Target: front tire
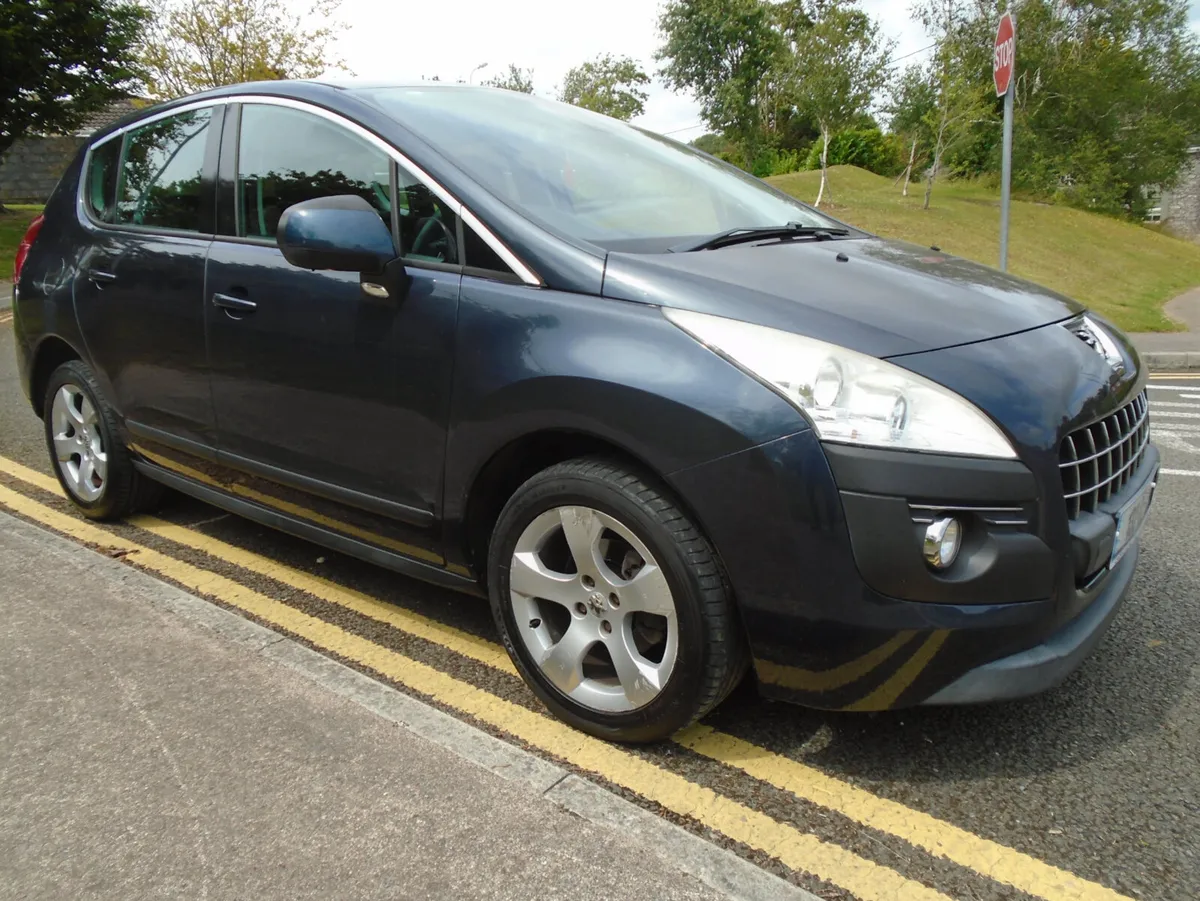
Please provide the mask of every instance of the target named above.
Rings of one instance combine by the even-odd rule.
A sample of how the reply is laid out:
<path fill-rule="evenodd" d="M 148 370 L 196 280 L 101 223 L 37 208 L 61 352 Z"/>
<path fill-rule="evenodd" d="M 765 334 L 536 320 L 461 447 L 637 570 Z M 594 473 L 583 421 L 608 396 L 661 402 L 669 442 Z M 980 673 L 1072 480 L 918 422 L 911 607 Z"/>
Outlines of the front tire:
<path fill-rule="evenodd" d="M 134 468 L 128 451 L 118 438 L 115 412 L 103 399 L 97 382 L 90 368 L 82 361 L 74 360 L 60 365 L 50 376 L 44 400 L 44 428 L 47 445 L 56 475 L 67 496 L 86 517 L 97 520 L 115 519 L 156 506 L 162 495 L 162 486 L 143 476 Z"/>
<path fill-rule="evenodd" d="M 661 485 L 610 459 L 586 458 L 555 465 L 528 480 L 510 499 L 498 519 L 489 549 L 489 596 L 506 649 L 526 682 L 557 717 L 596 737 L 623 742 L 648 742 L 663 739 L 709 712 L 734 689 L 747 668 L 747 652 L 733 600 L 712 547 Z"/>

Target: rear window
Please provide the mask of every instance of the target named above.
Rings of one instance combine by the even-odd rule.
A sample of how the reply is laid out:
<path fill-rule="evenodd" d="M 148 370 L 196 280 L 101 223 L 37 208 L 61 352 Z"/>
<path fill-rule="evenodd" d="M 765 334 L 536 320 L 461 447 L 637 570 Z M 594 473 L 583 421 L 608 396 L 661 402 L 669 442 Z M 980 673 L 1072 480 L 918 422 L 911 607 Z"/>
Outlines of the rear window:
<path fill-rule="evenodd" d="M 121 137 L 117 137 L 92 150 L 88 158 L 85 186 L 85 203 L 92 216 L 102 222 L 112 222 L 115 210 L 115 200 L 122 143 Z"/>

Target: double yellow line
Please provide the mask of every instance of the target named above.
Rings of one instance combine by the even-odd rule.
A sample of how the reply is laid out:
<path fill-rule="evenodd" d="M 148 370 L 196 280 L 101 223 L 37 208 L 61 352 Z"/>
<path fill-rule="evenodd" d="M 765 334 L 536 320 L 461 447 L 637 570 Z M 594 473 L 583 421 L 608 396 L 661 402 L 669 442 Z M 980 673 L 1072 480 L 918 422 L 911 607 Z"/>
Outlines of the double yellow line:
<path fill-rule="evenodd" d="M 53 509 L 0 484 L 0 505 L 78 540 L 103 547 L 119 542 L 127 561 L 231 607 L 504 732 L 552 756 L 594 774 L 756 850 L 771 855 L 789 867 L 842 887 L 864 901 L 922 901 L 947 898 L 936 890 L 692 782 L 625 749 L 593 739 L 560 723 L 273 599 L 238 582 L 125 539 L 108 530 Z M 1130 901 L 1114 891 L 898 803 L 876 796 L 794 760 L 700 724 L 677 735 L 675 741 L 690 750 L 866 826 L 893 835 L 923 850 L 1045 901 Z M 515 677 L 517 673 L 500 645 L 187 528 L 145 515 L 128 521 L 140 530 L 303 592 Z M 0 456 L 0 472 L 36 488 L 61 495 L 56 480 Z"/>

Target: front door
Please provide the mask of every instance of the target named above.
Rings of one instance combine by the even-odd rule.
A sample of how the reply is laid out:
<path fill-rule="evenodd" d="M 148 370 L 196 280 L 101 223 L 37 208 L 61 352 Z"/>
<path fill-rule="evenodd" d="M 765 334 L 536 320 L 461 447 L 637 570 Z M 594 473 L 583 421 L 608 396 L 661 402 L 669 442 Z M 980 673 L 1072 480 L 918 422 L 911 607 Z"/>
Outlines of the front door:
<path fill-rule="evenodd" d="M 90 151 L 84 174 L 84 225 L 89 241 L 75 283 L 76 310 L 88 352 L 106 382 L 104 386 L 140 448 L 149 445 L 164 453 L 208 458 L 215 442 L 204 333 L 204 265 L 213 234 L 212 187 L 223 107 L 197 109 L 158 119 L 111 139 Z"/>
<path fill-rule="evenodd" d="M 233 200 L 232 236 L 215 240 L 208 257 L 206 319 L 220 457 L 230 489 L 243 497 L 348 537 L 436 564 L 443 563 L 437 529 L 459 287 L 454 214 L 394 163 L 383 149 L 328 116 L 283 105 L 248 103 L 230 117 L 240 127 L 226 130 L 226 140 L 238 140 L 236 158 L 225 150 L 221 157 L 237 170 L 222 176 L 222 201 Z M 362 292 L 359 274 L 303 271 L 288 264 L 274 241 L 280 215 L 290 205 L 316 196 L 356 194 L 370 201 L 398 236 L 409 235 L 405 263 L 410 280 L 406 296 L 378 299 Z"/>

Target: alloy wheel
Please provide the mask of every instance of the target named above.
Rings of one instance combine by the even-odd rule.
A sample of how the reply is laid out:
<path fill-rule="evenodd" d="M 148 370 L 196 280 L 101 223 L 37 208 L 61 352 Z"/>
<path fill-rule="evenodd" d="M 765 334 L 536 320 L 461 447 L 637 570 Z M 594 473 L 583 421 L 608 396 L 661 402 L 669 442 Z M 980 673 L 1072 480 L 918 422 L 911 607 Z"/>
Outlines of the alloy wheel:
<path fill-rule="evenodd" d="M 603 713 L 623 713 L 643 708 L 659 696 L 670 677 L 678 655 L 679 629 L 675 604 L 665 574 L 645 544 L 627 526 L 611 516 L 588 506 L 557 507 L 540 514 L 524 529 L 515 547 L 510 568 L 510 597 L 518 632 L 535 665 L 559 692 L 581 706 Z"/>
<path fill-rule="evenodd" d="M 108 459 L 96 407 L 81 388 L 74 384 L 66 383 L 55 393 L 51 412 L 55 458 L 67 486 L 78 499 L 89 503 L 97 500 L 103 492 L 108 469 Z"/>

